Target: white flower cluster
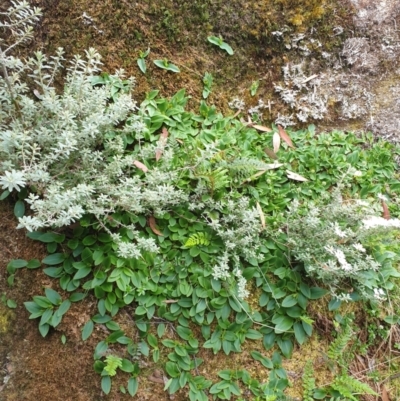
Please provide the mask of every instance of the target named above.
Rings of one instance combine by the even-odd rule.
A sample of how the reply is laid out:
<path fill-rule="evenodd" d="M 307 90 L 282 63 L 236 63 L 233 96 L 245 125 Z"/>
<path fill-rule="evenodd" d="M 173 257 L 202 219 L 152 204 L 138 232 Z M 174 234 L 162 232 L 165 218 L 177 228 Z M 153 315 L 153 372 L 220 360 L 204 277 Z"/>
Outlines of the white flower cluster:
<path fill-rule="evenodd" d="M 225 246 L 230 252 L 240 254 L 246 259 L 253 258 L 257 258 L 257 252 L 261 244 L 259 235 L 262 229 L 260 219 L 259 212 L 256 208 L 252 208 L 248 198 L 243 196 L 238 199 L 233 199 L 229 198 L 225 201 L 218 202 L 213 207 L 222 212 L 220 219 L 212 219 L 209 222 L 210 227 L 212 227 L 224 242 Z"/>
<path fill-rule="evenodd" d="M 323 248 L 327 251 L 327 252 L 334 256 L 337 260 L 342 269 L 348 272 L 352 270 L 352 266 L 347 262 L 346 257 L 342 250 L 340 249 L 335 248 L 332 246 L 328 245 Z"/>
<path fill-rule="evenodd" d="M 26 181 L 25 176 L 23 171 L 17 171 L 13 169 L 13 170 L 9 171 L 5 171 L 4 175 L 0 177 L 0 184 L 2 188 L 7 190 L 10 192 L 14 190 L 14 189 L 18 191 L 26 185 Z"/>
<path fill-rule="evenodd" d="M 363 220 L 364 227 L 368 230 L 369 229 L 377 227 L 384 228 L 400 228 L 400 220 L 398 219 L 389 219 L 389 220 L 382 217 L 376 216 L 369 216 L 368 218 Z"/>
<path fill-rule="evenodd" d="M 234 273 L 235 277 L 236 277 L 238 298 L 243 299 L 247 298 L 249 296 L 249 292 L 246 288 L 247 283 L 246 279 L 242 276 L 242 273 L 240 269 L 236 268 L 233 273 Z"/>
<path fill-rule="evenodd" d="M 368 251 L 377 235 L 390 236 L 390 230 L 400 228 L 400 220 L 396 219 L 387 220 L 374 214 L 365 219 L 365 211 L 381 213 L 381 205 L 362 201 L 349 201 L 342 198 L 339 190 L 335 190 L 333 194 L 322 204 L 318 206 L 311 203 L 300 206 L 297 201 L 291 205 L 287 220 L 288 244 L 291 250 L 291 254 L 298 260 L 303 262 L 307 274 L 320 280 L 331 289 L 332 293 L 336 296 L 346 288 L 355 288 L 364 298 L 373 297 L 378 300 L 382 300 L 384 296 L 381 287 L 383 274 L 382 270 L 386 264 L 374 258 L 373 254 Z M 345 294 L 343 299 L 349 296 Z"/>
<path fill-rule="evenodd" d="M 229 256 L 227 252 L 225 252 L 220 258 L 219 256 L 218 264 L 214 265 L 212 273 L 214 279 L 219 280 L 225 280 L 231 276 L 230 272 L 229 261 Z"/>

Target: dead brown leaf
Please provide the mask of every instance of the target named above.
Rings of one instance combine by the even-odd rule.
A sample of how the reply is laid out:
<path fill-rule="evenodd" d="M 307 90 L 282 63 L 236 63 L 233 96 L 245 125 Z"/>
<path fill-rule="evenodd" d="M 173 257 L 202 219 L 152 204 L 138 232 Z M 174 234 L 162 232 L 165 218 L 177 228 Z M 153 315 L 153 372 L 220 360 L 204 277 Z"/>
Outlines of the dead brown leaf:
<path fill-rule="evenodd" d="M 165 126 L 164 128 L 163 126 L 162 132 L 160 136 L 159 144 L 162 148 L 163 147 L 166 145 L 167 139 L 169 135 L 168 131 Z M 163 152 L 161 149 L 157 149 L 156 152 L 156 161 L 159 161 Z"/>
<path fill-rule="evenodd" d="M 279 135 L 283 141 L 284 140 L 288 145 L 288 146 L 294 149 L 296 149 L 295 148 L 290 137 L 289 136 L 283 128 L 282 126 L 278 125 Z"/>
<path fill-rule="evenodd" d="M 142 163 L 142 162 L 135 160 L 133 163 L 136 167 L 140 169 L 144 172 L 148 172 L 148 170 L 147 166 Z"/>
<path fill-rule="evenodd" d="M 383 212 L 382 217 L 387 220 L 390 220 L 390 213 L 387 205 L 382 199 L 381 203 L 382 203 Z"/>
<path fill-rule="evenodd" d="M 381 398 L 382 396 L 382 401 L 390 401 L 389 395 L 384 385 L 382 385 L 381 389 L 382 393 Z"/>
<path fill-rule="evenodd" d="M 159 230 L 157 227 L 156 222 L 154 216 L 150 216 L 148 219 L 149 226 L 152 231 L 157 235 L 161 236 L 163 235 Z"/>
<path fill-rule="evenodd" d="M 264 151 L 270 158 L 274 160 L 278 160 L 278 159 L 277 155 L 273 152 L 274 151 L 268 148 L 265 148 Z"/>

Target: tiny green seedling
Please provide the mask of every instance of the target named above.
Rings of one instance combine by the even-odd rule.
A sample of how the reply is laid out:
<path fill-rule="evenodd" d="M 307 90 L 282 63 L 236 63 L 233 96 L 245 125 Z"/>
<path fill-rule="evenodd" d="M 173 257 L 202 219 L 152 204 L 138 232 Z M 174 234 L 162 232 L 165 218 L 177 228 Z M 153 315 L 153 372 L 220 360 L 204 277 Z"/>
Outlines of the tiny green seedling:
<path fill-rule="evenodd" d="M 175 65 L 171 63 L 166 59 L 162 59 L 164 60 L 154 60 L 154 64 L 158 67 L 162 69 L 163 69 L 177 73 L 181 72 L 180 71 L 180 69 Z"/>
<path fill-rule="evenodd" d="M 229 55 L 233 55 L 234 53 L 234 52 L 230 45 L 223 41 L 222 37 L 210 36 L 207 38 L 209 42 L 217 46 L 223 50 L 225 50 Z"/>
<path fill-rule="evenodd" d="M 250 92 L 251 96 L 255 96 L 258 90 L 260 82 L 258 79 L 257 81 L 253 81 L 250 87 Z"/>
<path fill-rule="evenodd" d="M 150 52 L 150 48 L 148 48 L 145 52 L 139 51 L 139 58 L 137 59 L 137 63 L 139 68 L 142 72 L 144 75 L 146 72 L 146 68 L 147 70 L 145 59 L 149 54 Z"/>
<path fill-rule="evenodd" d="M 211 87 L 213 82 L 213 78 L 211 73 L 206 72 L 203 78 L 203 81 L 204 87 L 202 95 L 204 99 L 207 99 L 208 97 L 211 92 Z"/>

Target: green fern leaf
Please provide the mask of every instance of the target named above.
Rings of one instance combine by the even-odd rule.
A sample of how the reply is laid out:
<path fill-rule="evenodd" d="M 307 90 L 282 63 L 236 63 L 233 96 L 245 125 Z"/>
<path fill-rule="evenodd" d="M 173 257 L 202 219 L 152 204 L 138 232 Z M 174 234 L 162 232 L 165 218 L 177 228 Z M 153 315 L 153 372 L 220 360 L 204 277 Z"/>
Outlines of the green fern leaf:
<path fill-rule="evenodd" d="M 353 333 L 350 325 L 347 325 L 342 333 L 341 332 L 331 345 L 328 350 L 327 354 L 330 359 L 335 361 L 341 357 L 343 353 L 344 350 L 348 344 L 351 339 Z"/>
<path fill-rule="evenodd" d="M 109 376 L 115 376 L 116 374 L 117 368 L 121 368 L 122 366 L 122 358 L 118 357 L 114 355 L 108 355 L 105 360 L 106 366 L 104 367 L 104 371 L 108 373 Z"/>
<path fill-rule="evenodd" d="M 211 243 L 210 242 L 208 234 L 203 232 L 199 232 L 199 233 L 192 234 L 189 238 L 185 243 L 184 246 L 189 248 L 195 246 L 199 245 L 203 245 L 207 246 Z"/>
<path fill-rule="evenodd" d="M 305 366 L 304 368 L 303 379 L 303 400 L 306 401 L 312 401 L 313 399 L 313 391 L 315 388 L 315 384 L 314 371 L 313 366 L 311 361 L 308 361 Z"/>
<path fill-rule="evenodd" d="M 377 396 L 379 395 L 368 385 L 346 374 L 336 377 L 332 384 L 332 388 L 340 392 L 342 396 L 344 396 L 352 400 L 359 400 L 353 394 L 367 394 Z"/>

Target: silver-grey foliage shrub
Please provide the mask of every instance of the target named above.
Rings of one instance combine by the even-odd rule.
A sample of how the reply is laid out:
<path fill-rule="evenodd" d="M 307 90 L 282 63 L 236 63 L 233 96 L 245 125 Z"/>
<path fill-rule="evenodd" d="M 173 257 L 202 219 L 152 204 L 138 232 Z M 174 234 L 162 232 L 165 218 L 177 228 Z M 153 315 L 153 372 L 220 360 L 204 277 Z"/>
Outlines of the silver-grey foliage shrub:
<path fill-rule="evenodd" d="M 10 46 L 0 41 L 0 64 L 2 72 L 0 79 L 0 187 L 9 192 L 27 187 L 34 189 L 27 200 L 34 215 L 19 218 L 19 226 L 31 231 L 47 227 L 59 227 L 68 225 L 78 220 L 86 213 L 94 214 L 100 220 L 116 210 L 124 210 L 136 213 L 142 213 L 151 210 L 162 211 L 165 207 L 186 200 L 186 195 L 173 187 L 174 173 L 168 171 L 168 163 L 160 163 L 160 169 L 148 172 L 145 185 L 135 172 L 138 168 L 134 163 L 142 158 L 139 152 L 150 152 L 144 148 L 136 152 L 125 153 L 122 138 L 124 132 L 139 140 L 147 128 L 130 93 L 122 93 L 111 101 L 114 81 L 123 79 L 123 70 L 117 71 L 110 81 L 100 86 L 92 86 L 93 75 L 99 74 L 101 65 L 100 56 L 93 48 L 86 51 L 84 58 L 77 56 L 68 63 L 64 61 L 62 49 L 58 49 L 56 55 L 48 58 L 40 52 L 25 61 L 9 55 L 14 46 L 30 39 L 32 35 L 32 26 L 40 16 L 40 10 L 31 8 L 27 2 L 16 2 L 3 14 L 4 20 L 0 25 L 2 31 L 10 31 L 14 41 Z M 139 256 L 139 249 L 155 250 L 156 246 L 151 239 L 142 239 L 134 244 L 123 244 L 121 252 L 126 257 Z M 63 91 L 57 90 L 54 83 L 55 78 L 62 68 L 66 68 Z M 134 80 L 129 78 L 127 86 L 132 88 Z M 118 243 L 118 234 L 114 239 Z"/>

